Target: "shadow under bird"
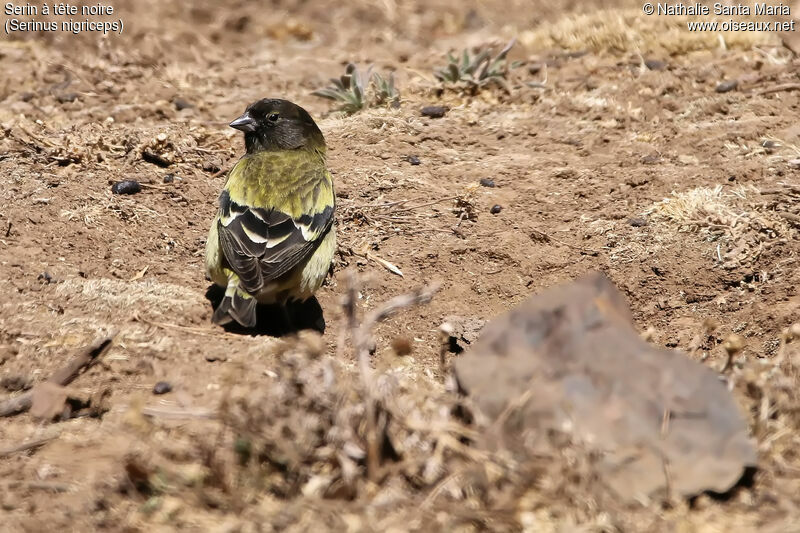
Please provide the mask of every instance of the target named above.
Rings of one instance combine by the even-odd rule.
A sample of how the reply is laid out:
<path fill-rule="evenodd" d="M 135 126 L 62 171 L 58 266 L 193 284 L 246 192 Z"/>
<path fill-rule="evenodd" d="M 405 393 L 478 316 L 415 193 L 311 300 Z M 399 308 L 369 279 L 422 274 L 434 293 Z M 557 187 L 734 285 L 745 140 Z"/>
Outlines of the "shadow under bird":
<path fill-rule="evenodd" d="M 285 305 L 291 300 L 304 301 L 312 297 L 327 276 L 336 249 L 334 221 L 335 200 L 332 178 L 326 166 L 326 144 L 322 133 L 308 112 L 291 102 L 279 99 L 262 99 L 250 105 L 230 126 L 244 132 L 246 153 L 231 170 L 219 199 L 218 212 L 211 225 L 206 248 L 206 272 L 209 279 L 226 291 L 211 320 L 221 326 L 233 322 L 249 328 L 256 326 L 256 303 Z"/>

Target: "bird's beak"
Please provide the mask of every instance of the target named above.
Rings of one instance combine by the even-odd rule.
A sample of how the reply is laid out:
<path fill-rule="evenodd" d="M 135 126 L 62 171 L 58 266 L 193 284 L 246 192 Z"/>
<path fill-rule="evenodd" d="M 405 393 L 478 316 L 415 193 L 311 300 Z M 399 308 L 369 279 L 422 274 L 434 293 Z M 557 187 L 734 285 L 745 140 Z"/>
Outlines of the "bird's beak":
<path fill-rule="evenodd" d="M 237 129 L 244 132 L 251 132 L 255 131 L 256 127 L 256 123 L 254 119 L 246 112 L 244 114 L 237 118 L 228 125 L 231 127 Z"/>

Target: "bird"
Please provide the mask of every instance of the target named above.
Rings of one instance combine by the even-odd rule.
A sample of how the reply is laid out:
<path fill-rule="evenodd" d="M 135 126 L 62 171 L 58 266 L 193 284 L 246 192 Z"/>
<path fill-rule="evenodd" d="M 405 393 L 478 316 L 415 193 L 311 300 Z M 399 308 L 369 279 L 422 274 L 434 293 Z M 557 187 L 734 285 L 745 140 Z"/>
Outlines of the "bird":
<path fill-rule="evenodd" d="M 317 125 L 305 109 L 287 100 L 265 98 L 250 104 L 243 114 L 230 123 L 231 127 L 243 132 L 246 152 L 230 171 L 218 200 L 218 209 L 210 228 L 206 248 L 205 262 L 207 279 L 224 288 L 224 297 L 213 313 L 212 322 L 223 326 L 235 322 L 247 328 L 256 326 L 256 303 L 280 304 L 290 325 L 286 304 L 291 301 L 304 301 L 312 297 L 328 275 L 336 251 L 335 198 L 332 176 L 327 167 L 325 138 Z"/>

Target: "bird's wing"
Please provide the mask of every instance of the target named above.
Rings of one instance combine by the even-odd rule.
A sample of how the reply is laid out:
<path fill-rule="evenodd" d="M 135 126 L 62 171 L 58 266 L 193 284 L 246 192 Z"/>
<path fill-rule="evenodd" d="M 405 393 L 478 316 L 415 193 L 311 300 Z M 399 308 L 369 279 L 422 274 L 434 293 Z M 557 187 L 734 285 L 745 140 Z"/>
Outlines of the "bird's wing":
<path fill-rule="evenodd" d="M 243 176 L 237 176 L 235 167 L 221 196 L 218 226 L 219 240 L 225 259 L 240 279 L 240 287 L 254 295 L 266 284 L 288 272 L 312 254 L 332 226 L 334 218 L 334 198 L 331 176 L 323 165 L 289 165 L 291 171 L 281 167 L 281 176 L 265 176 L 263 171 L 273 169 L 270 165 L 250 164 L 237 171 L 241 174 L 257 171 L 258 178 L 251 175 L 248 182 L 243 181 Z M 253 180 L 262 178 L 267 187 L 253 187 Z"/>

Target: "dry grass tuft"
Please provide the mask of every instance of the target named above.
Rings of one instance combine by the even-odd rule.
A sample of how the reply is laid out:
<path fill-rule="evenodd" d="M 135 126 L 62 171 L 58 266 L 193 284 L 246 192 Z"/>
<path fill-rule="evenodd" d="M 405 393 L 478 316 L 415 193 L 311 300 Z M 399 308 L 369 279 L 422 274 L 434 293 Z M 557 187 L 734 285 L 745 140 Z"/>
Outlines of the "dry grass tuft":
<path fill-rule="evenodd" d="M 616 54 L 658 52 L 664 52 L 671 55 L 679 55 L 694 51 L 727 48 L 751 49 L 759 45 L 780 46 L 780 41 L 776 35 L 768 32 L 690 32 L 685 24 L 692 18 L 676 16 L 645 16 L 640 9 L 601 10 L 582 15 L 571 15 L 551 24 L 543 24 L 537 29 L 523 32 L 518 39 L 528 48 L 538 50 L 558 48 L 574 51 L 602 52 Z"/>
<path fill-rule="evenodd" d="M 774 246 L 797 240 L 800 236 L 798 230 L 800 219 L 796 213 L 800 208 L 800 188 L 794 190 L 790 185 L 782 189 L 761 191 L 751 186 L 740 186 L 726 190 L 720 184 L 713 188 L 700 187 L 679 193 L 673 192 L 672 197 L 663 200 L 646 211 L 656 223 L 676 225 L 679 232 L 697 232 L 707 240 L 716 243 L 715 260 L 722 267 L 728 269 L 751 264 L 764 252 Z"/>
<path fill-rule="evenodd" d="M 117 311 L 145 307 L 155 314 L 160 314 L 183 310 L 192 306 L 203 305 L 203 298 L 185 287 L 153 280 L 133 281 L 127 281 L 108 279 L 96 279 L 70 278 L 59 284 L 56 290 L 57 295 L 68 299 L 77 298 L 90 301 L 95 309 L 103 311 Z"/>

